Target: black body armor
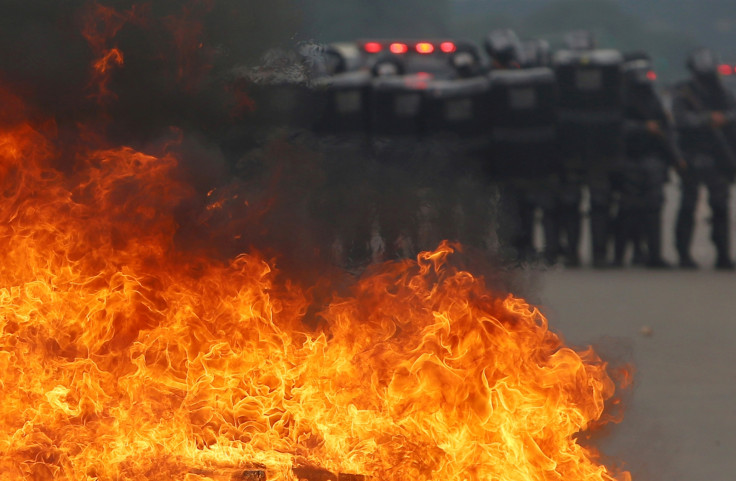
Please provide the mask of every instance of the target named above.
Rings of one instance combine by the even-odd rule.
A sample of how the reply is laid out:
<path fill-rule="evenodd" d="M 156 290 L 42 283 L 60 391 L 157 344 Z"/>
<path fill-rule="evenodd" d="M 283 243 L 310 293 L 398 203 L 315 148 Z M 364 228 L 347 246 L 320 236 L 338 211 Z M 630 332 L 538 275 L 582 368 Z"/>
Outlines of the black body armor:
<path fill-rule="evenodd" d="M 313 86 L 316 95 L 322 98 L 324 107 L 321 112 L 322 116 L 317 120 L 316 130 L 321 133 L 341 134 L 346 133 L 368 133 L 370 125 L 370 105 L 372 77 L 368 72 L 358 71 L 339 74 L 334 76 L 318 79 Z"/>
<path fill-rule="evenodd" d="M 553 71 L 547 67 L 521 70 L 501 70 L 490 73 L 490 86 L 488 107 L 491 118 L 490 139 L 492 144 L 493 172 L 500 176 L 517 175 L 529 177 L 545 175 L 558 168 L 556 154 L 556 126 L 558 111 L 558 98 L 556 81 Z"/>

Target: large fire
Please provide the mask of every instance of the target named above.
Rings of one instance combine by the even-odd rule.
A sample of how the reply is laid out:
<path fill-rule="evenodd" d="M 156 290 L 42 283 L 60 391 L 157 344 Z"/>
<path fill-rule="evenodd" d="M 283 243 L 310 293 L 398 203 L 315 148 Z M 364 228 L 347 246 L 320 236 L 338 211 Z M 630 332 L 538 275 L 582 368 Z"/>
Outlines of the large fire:
<path fill-rule="evenodd" d="M 21 102 L 3 93 L 0 138 L 0 480 L 168 480 L 249 479 L 332 481 L 363 477 L 383 481 L 471 481 L 627 480 L 629 475 L 600 465 L 596 451 L 579 443 L 580 434 L 607 421 L 603 409 L 613 398 L 615 387 L 604 362 L 591 350 L 579 352 L 565 347 L 538 309 L 519 298 L 496 294 L 481 278 L 452 266 L 454 247 L 446 243 L 412 261 L 389 263 L 369 270 L 345 293 L 315 304 L 312 290 L 276 271 L 274 263 L 248 251 L 226 262 L 177 243 L 176 210 L 195 193 L 176 173 L 180 159 L 165 148 L 152 154 L 125 147 L 74 147 L 74 168 L 58 168 L 60 156 L 69 156 L 68 146 L 58 147 L 54 123 L 25 120 Z M 123 65 L 123 53 L 90 40 L 95 56 L 96 95 L 108 97 L 107 79 L 110 67 Z M 113 16 L 105 31 L 116 31 L 120 20 Z"/>
<path fill-rule="evenodd" d="M 577 435 L 602 419 L 605 404 L 615 388 L 603 362 L 591 351 L 580 352 L 564 347 L 539 311 L 519 298 L 495 296 L 482 280 L 447 263 L 454 249 L 446 244 L 411 261 L 388 264 L 359 279 L 349 297 L 335 297 L 317 315 L 319 328 L 309 330 L 303 322 L 310 302 L 308 292 L 286 282 L 275 283 L 273 265 L 247 252 L 226 263 L 175 248 L 173 209 L 190 192 L 170 175 L 178 162 L 172 155 L 153 156 L 125 148 L 80 153 L 77 170 L 69 176 L 51 167 L 56 152 L 45 135 L 25 122 L 5 126 L 0 136 L 0 396 L 0 479 L 145 480 L 210 478 L 233 469 L 265 471 L 268 479 L 293 479 L 292 467 L 309 466 L 386 481 L 431 480 L 604 480 L 627 478 L 596 463 L 596 453 L 578 443 Z"/>

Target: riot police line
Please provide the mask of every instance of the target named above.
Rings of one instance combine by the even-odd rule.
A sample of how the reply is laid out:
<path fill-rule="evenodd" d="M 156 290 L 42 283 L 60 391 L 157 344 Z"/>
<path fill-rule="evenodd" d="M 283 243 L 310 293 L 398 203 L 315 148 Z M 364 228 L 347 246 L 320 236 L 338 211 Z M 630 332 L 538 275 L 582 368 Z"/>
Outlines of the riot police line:
<path fill-rule="evenodd" d="M 405 57 L 389 54 L 375 55 L 355 68 L 334 49 L 316 49 L 308 53 L 308 77 L 255 83 L 250 95 L 264 108 L 253 111 L 264 130 L 277 126 L 306 132 L 325 160 L 327 183 L 332 187 L 308 200 L 326 238 L 340 243 L 338 263 L 353 264 L 412 255 L 419 250 L 431 248 L 441 239 L 456 240 L 473 248 L 496 251 L 520 262 L 580 265 L 582 219 L 588 215 L 594 268 L 641 264 L 654 268 L 669 268 L 662 256 L 662 213 L 665 184 L 672 169 L 681 177 L 682 195 L 675 236 L 680 268 L 698 268 L 690 254 L 698 187 L 706 185 L 713 214 L 712 239 L 718 255 L 716 269 L 734 269 L 730 254 L 728 192 L 736 170 L 736 103 L 719 79 L 717 57 L 707 48 L 693 52 L 686 63 L 693 77 L 672 89 L 673 109 L 666 109 L 657 88 L 651 59 L 643 52 L 624 55 L 616 50 L 599 49 L 588 32 L 574 32 L 567 37 L 567 47 L 552 54 L 546 41 L 521 42 L 512 30 L 496 30 L 485 39 L 486 62 L 472 43 L 462 42 L 436 66 L 422 58 L 421 72 Z M 534 240 L 539 221 L 544 239 L 541 252 Z M 589 210 L 582 212 L 584 197 Z"/>

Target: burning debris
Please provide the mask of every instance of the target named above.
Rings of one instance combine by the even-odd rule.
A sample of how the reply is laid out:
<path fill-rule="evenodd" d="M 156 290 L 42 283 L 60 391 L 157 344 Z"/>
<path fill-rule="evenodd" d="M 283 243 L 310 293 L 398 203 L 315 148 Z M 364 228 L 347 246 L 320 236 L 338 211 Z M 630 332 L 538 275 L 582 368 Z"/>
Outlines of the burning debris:
<path fill-rule="evenodd" d="M 319 481 L 496 480 L 627 480 L 629 474 L 600 465 L 595 449 L 578 443 L 580 434 L 609 422 L 605 407 L 614 400 L 616 387 L 603 362 L 592 350 L 576 351 L 565 346 L 539 310 L 524 300 L 493 289 L 483 277 L 457 267 L 453 259 L 460 247 L 446 243 L 411 260 L 374 266 L 338 291 L 334 279 L 306 280 L 253 249 L 232 256 L 212 255 L 219 247 L 183 242 L 182 231 L 193 224 L 212 229 L 208 212 L 247 203 L 233 194 L 227 204 L 203 200 L 184 172 L 179 141 L 167 141 L 145 150 L 119 145 L 100 135 L 80 135 L 70 144 L 51 120 L 28 115 L 20 99 L 3 91 L 0 126 L 0 340 L 0 480 L 297 480 Z M 258 230 L 258 223 L 239 227 Z M 73 158 L 71 167 L 59 159 Z"/>

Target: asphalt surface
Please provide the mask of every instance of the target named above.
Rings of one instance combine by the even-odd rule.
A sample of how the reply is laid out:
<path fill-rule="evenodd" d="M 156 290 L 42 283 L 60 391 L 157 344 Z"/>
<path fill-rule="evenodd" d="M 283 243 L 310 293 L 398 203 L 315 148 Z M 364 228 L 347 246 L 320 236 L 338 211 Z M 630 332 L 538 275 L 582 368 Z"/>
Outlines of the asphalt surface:
<path fill-rule="evenodd" d="M 732 481 L 736 476 L 736 272 L 716 272 L 711 267 L 715 255 L 709 241 L 708 210 L 704 201 L 698 211 L 698 224 L 693 256 L 704 267 L 697 271 L 649 271 L 642 269 L 598 271 L 590 269 L 571 270 L 557 269 L 531 274 L 537 299 L 550 322 L 551 329 L 559 333 L 570 344 L 577 346 L 593 345 L 605 358 L 615 363 L 632 362 L 635 368 L 634 383 L 627 398 L 624 419 L 596 443 L 612 463 L 622 463 L 632 474 L 634 480 L 659 481 Z M 666 239 L 670 239 L 678 191 L 670 186 L 664 222 Z M 664 252 L 671 261 L 677 260 L 671 245 Z"/>
<path fill-rule="evenodd" d="M 604 358 L 615 363 L 632 362 L 635 368 L 634 383 L 628 396 L 624 419 L 599 444 L 605 453 L 626 466 L 636 480 L 731 481 L 736 474 L 736 273 L 722 273 L 711 271 L 685 272 L 651 272 L 640 270 L 605 272 L 588 270 L 541 273 L 540 300 L 551 327 L 570 344 L 577 346 L 593 345 Z"/>

